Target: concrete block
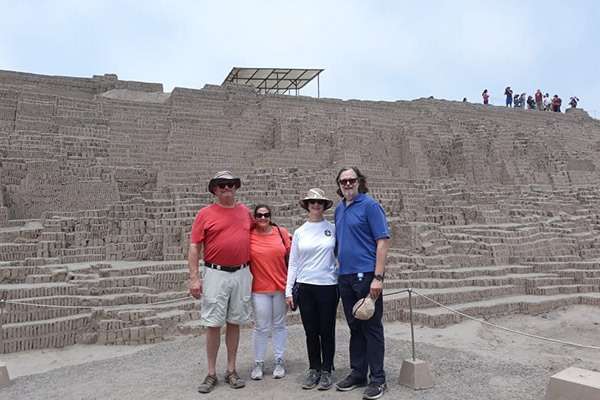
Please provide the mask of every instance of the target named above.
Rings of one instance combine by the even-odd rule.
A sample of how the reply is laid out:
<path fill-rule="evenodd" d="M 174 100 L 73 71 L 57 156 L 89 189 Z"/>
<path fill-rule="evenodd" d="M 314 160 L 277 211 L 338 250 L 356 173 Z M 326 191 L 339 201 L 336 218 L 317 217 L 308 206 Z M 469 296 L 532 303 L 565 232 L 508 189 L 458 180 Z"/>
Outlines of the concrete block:
<path fill-rule="evenodd" d="M 8 371 L 6 364 L 0 362 L 0 387 L 4 386 L 10 383 L 10 379 Z"/>
<path fill-rule="evenodd" d="M 427 389 L 433 387 L 433 379 L 430 370 L 429 362 L 417 359 L 415 360 L 404 360 L 402 364 L 399 379 L 399 383 L 415 390 Z"/>
<path fill-rule="evenodd" d="M 546 391 L 545 400 L 595 400 L 600 399 L 600 372 L 593 371 L 572 367 L 570 367 L 556 374 L 551 377 Z"/>

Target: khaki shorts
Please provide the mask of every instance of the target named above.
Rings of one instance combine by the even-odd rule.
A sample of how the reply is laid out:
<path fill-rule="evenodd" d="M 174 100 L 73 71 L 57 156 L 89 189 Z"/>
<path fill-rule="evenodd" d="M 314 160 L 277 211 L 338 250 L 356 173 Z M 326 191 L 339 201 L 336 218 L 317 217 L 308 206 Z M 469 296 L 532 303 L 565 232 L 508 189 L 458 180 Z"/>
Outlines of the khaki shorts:
<path fill-rule="evenodd" d="M 252 302 L 251 299 L 252 276 L 248 267 L 232 272 L 222 271 L 206 267 L 203 267 L 203 293 L 201 303 L 201 310 L 200 321 L 202 325 L 209 327 L 220 327 L 228 323 L 240 325 L 245 324 L 251 321 Z"/>

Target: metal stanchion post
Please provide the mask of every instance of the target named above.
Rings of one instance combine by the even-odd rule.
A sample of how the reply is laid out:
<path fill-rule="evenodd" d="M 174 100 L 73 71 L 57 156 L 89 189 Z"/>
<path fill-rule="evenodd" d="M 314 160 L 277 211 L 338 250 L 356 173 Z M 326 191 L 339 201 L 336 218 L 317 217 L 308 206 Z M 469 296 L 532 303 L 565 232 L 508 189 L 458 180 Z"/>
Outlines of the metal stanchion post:
<path fill-rule="evenodd" d="M 416 360 L 415 353 L 415 349 L 414 328 L 413 316 L 412 299 L 412 289 L 408 289 L 409 300 L 410 320 L 411 333 L 412 353 L 412 360 L 414 361 Z"/>
<path fill-rule="evenodd" d="M 0 299 L 0 354 L 4 351 L 3 327 L 3 323 L 4 311 L 7 303 L 5 299 Z M 4 386 L 10 382 L 10 379 L 6 365 L 0 361 L 0 387 Z"/>
<path fill-rule="evenodd" d="M 428 362 L 416 359 L 414 329 L 414 324 L 412 298 L 413 289 L 408 289 L 408 297 L 411 334 L 412 354 L 412 360 L 404 360 L 400 372 L 399 380 L 400 384 L 410 387 L 416 390 L 423 389 L 427 389 L 433 387 L 433 381 Z"/>

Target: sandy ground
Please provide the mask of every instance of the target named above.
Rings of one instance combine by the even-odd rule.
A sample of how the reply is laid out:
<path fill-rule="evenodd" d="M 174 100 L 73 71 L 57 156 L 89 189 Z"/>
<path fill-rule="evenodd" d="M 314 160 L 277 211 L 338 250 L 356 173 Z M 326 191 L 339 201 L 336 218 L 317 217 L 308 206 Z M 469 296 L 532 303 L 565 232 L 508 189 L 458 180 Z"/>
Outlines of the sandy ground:
<path fill-rule="evenodd" d="M 0 399 L 179 399 L 220 398 L 231 395 L 236 398 L 289 399 L 336 398 L 361 399 L 360 389 L 349 393 L 308 391 L 299 388 L 307 364 L 302 326 L 291 326 L 287 357 L 288 376 L 279 381 L 268 376 L 262 381 L 250 381 L 245 389 L 233 390 L 222 384 L 209 396 L 196 393 L 196 387 L 205 373 L 204 337 L 184 337 L 150 346 L 73 346 L 60 350 L 49 350 L 1 355 L 0 361 L 7 363 L 13 381 L 0 391 Z M 470 321 L 442 329 L 415 326 L 417 357 L 430 363 L 435 385 L 432 389 L 417 391 L 399 385 L 397 381 L 403 359 L 410 358 L 410 326 L 404 323 L 386 323 L 386 367 L 389 390 L 384 398 L 427 399 L 543 399 L 549 376 L 571 365 L 600 372 L 600 350 L 579 349 L 504 332 Z M 600 347 L 600 307 L 577 306 L 536 316 L 513 316 L 489 320 L 500 325 L 538 335 Z M 347 355 L 348 329 L 341 320 L 337 330 L 336 380 L 342 378 L 349 372 Z M 253 362 L 251 332 L 245 329 L 242 334 L 238 365 L 241 375 L 247 379 Z M 219 354 L 219 367 L 224 370 L 224 346 Z"/>

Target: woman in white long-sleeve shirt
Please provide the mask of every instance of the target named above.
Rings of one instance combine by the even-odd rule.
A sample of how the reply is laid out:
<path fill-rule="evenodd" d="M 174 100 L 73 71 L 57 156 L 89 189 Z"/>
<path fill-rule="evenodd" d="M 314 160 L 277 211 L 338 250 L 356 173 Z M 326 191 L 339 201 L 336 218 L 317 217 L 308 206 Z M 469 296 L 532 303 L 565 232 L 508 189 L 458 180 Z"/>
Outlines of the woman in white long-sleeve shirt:
<path fill-rule="evenodd" d="M 290 254 L 286 290 L 286 301 L 291 308 L 295 306 L 292 294 L 292 288 L 295 282 L 299 285 L 299 296 L 298 305 L 306 336 L 309 365 L 302 387 L 307 390 L 318 386 L 318 390 L 328 390 L 332 385 L 331 374 L 335 349 L 335 324 L 339 294 L 337 283 L 338 274 L 334 252 L 335 244 L 335 226 L 324 219 L 323 212 L 332 206 L 333 202 L 325 196 L 321 189 L 312 188 L 300 202 L 301 206 L 308 211 L 308 220 L 294 232 Z"/>

